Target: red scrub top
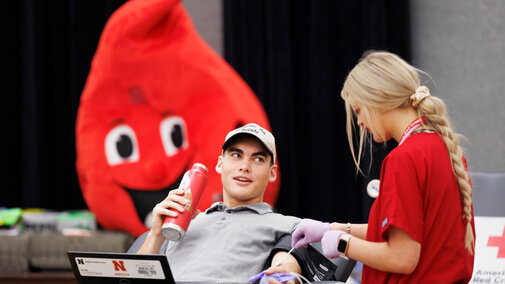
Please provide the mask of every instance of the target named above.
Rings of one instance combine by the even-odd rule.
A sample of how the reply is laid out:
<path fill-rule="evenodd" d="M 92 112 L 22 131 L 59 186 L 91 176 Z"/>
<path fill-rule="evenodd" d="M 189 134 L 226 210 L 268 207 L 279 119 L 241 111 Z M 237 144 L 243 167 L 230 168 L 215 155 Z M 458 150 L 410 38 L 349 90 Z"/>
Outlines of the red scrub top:
<path fill-rule="evenodd" d="M 409 275 L 382 272 L 366 266 L 363 267 L 362 283 L 454 283 L 461 282 L 468 283 L 472 276 L 474 256 L 468 253 L 464 246 L 464 238 L 466 230 L 466 222 L 462 217 L 462 207 L 457 180 L 452 170 L 451 163 L 447 148 L 439 134 L 435 133 L 418 133 L 412 135 L 403 143 L 388 154 L 382 164 L 379 195 L 372 206 L 368 222 L 367 241 L 380 242 L 387 242 L 387 230 L 391 225 L 404 231 L 422 245 L 419 262 L 414 272 Z M 475 234 L 474 224 L 472 219 L 472 226 Z"/>

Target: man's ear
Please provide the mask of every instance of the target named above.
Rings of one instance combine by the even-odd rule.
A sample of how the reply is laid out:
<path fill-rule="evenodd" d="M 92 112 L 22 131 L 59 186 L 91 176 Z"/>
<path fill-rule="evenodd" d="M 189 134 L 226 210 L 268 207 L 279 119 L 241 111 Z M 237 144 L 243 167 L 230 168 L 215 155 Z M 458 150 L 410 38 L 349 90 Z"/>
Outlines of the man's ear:
<path fill-rule="evenodd" d="M 277 178 L 277 168 L 278 168 L 276 164 L 274 164 L 273 166 L 272 164 L 270 171 L 269 182 L 274 182 Z"/>
<path fill-rule="evenodd" d="M 218 159 L 215 169 L 217 173 L 221 174 L 222 172 L 222 166 L 223 158 L 221 154 L 218 158 Z"/>

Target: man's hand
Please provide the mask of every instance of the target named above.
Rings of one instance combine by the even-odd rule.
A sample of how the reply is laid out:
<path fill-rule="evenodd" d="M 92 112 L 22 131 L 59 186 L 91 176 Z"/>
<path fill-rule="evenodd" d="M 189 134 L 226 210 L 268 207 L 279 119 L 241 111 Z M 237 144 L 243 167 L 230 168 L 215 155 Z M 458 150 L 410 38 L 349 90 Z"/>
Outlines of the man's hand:
<path fill-rule="evenodd" d="M 152 222 L 151 229 L 147 235 L 143 244 L 137 253 L 142 254 L 157 254 L 165 239 L 161 233 L 161 229 L 165 216 L 175 217 L 178 216 L 179 212 L 184 212 L 185 206 L 188 201 L 185 197 L 185 192 L 181 189 L 175 189 L 170 191 L 166 198 L 155 206 L 152 212 Z M 195 210 L 193 216 L 195 216 L 200 212 Z"/>
<path fill-rule="evenodd" d="M 281 251 L 276 253 L 272 259 L 271 267 L 264 271 L 264 274 L 268 276 L 274 273 L 288 273 L 293 272 L 299 274 L 301 273 L 301 269 L 295 257 L 294 256 L 283 251 Z M 268 278 L 269 283 L 281 283 L 281 282 L 278 281 L 273 278 Z M 297 283 L 297 281 L 293 280 L 288 281 L 283 283 L 287 283 L 292 284 Z"/>
<path fill-rule="evenodd" d="M 292 234 L 292 247 L 298 248 L 302 247 L 306 247 L 310 243 L 319 242 L 323 236 L 329 229 L 329 223 L 325 223 L 318 221 L 310 219 L 303 219 Z"/>
<path fill-rule="evenodd" d="M 176 211 L 183 213 L 185 209 L 184 207 L 188 201 L 185 197 L 185 192 L 181 189 L 174 189 L 169 192 L 168 196 L 154 207 L 152 217 L 152 225 L 151 230 L 157 234 L 161 234 L 161 229 L 165 216 L 175 217 L 179 215 Z M 169 210 L 173 208 L 175 210 Z"/>
<path fill-rule="evenodd" d="M 273 274 L 276 273 L 282 273 L 282 275 L 290 274 L 289 273 L 290 271 L 284 267 L 280 266 L 274 267 L 273 266 L 264 271 L 264 274 L 268 277 L 268 282 L 270 284 L 282 284 L 280 283 L 295 284 L 299 282 L 295 279 L 290 280 L 283 282 L 278 281 L 273 277 L 269 277 L 268 276 Z"/>

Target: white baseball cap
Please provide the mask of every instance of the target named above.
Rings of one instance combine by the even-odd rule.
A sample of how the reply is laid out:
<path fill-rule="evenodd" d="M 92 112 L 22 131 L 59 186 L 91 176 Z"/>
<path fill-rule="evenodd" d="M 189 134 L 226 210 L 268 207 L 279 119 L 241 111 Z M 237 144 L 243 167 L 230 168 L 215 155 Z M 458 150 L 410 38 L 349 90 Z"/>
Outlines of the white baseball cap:
<path fill-rule="evenodd" d="M 250 135 L 255 137 L 261 141 L 272 156 L 273 164 L 276 160 L 276 152 L 275 139 L 273 135 L 267 130 L 258 125 L 253 123 L 248 124 L 243 126 L 235 129 L 229 132 L 226 137 L 223 145 L 221 149 L 225 150 L 229 143 L 230 139 L 238 135 Z"/>

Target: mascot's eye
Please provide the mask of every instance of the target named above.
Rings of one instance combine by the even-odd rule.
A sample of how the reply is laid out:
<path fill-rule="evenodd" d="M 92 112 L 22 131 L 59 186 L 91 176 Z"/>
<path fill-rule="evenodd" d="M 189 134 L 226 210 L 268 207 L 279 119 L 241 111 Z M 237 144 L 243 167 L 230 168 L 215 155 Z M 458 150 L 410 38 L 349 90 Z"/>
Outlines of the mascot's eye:
<path fill-rule="evenodd" d="M 167 156 L 171 156 L 177 153 L 180 148 L 187 148 L 188 146 L 185 122 L 181 117 L 175 116 L 171 116 L 173 117 L 168 117 L 163 120 L 160 125 L 160 133 L 164 148 Z"/>
<path fill-rule="evenodd" d="M 116 143 L 116 147 L 120 157 L 124 159 L 128 158 L 132 155 L 133 151 L 133 144 L 132 140 L 128 135 L 122 134 L 121 134 L 117 142 Z"/>
<path fill-rule="evenodd" d="M 136 137 L 135 133 L 132 128 L 126 125 L 121 125 L 114 128 L 106 135 L 105 142 L 105 151 L 108 163 L 111 166 L 123 163 L 130 162 L 135 162 L 139 160 L 139 154 L 138 150 Z"/>

